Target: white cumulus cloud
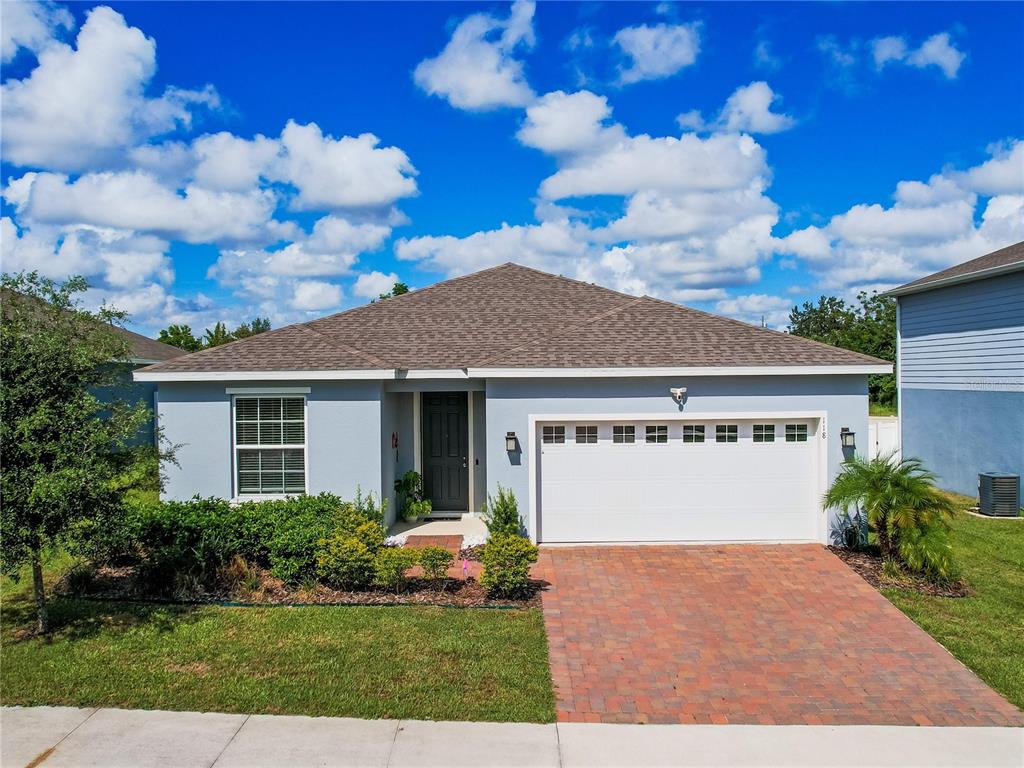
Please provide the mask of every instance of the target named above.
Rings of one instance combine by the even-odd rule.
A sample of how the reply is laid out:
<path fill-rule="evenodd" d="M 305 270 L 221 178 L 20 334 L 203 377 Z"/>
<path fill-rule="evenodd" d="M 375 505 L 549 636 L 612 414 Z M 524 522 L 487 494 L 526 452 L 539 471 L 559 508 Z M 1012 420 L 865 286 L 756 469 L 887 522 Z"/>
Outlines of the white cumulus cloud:
<path fill-rule="evenodd" d="M 360 274 L 353 285 L 352 291 L 354 295 L 366 298 L 374 299 L 383 294 L 390 292 L 395 284 L 400 281 L 398 275 L 393 272 L 386 274 L 375 270 L 367 273 Z"/>
<path fill-rule="evenodd" d="M 321 311 L 337 307 L 341 303 L 342 293 L 340 286 L 335 284 L 323 281 L 308 280 L 299 282 L 295 285 L 291 304 L 293 309 L 304 311 Z"/>
<path fill-rule="evenodd" d="M 535 6 L 534 0 L 515 0 L 507 19 L 502 20 L 485 13 L 473 14 L 459 23 L 446 46 L 438 56 L 421 61 L 413 72 L 414 81 L 426 93 L 444 98 L 454 107 L 466 110 L 488 110 L 504 107 L 525 106 L 533 100 L 534 94 L 526 79 L 523 64 L 515 55 L 519 49 L 532 47 L 535 42 L 532 23 Z"/>
<path fill-rule="evenodd" d="M 0 5 L 0 61 L 7 63 L 14 59 L 19 50 L 24 49 L 37 53 L 54 42 L 60 30 L 71 30 L 74 25 L 74 18 L 68 10 L 48 2 L 35 2 L 31 0 L 23 0 L 19 2 L 5 2 Z"/>
<path fill-rule="evenodd" d="M 678 116 L 677 121 L 681 128 L 697 130 L 711 129 L 724 131 L 769 134 L 781 132 L 787 130 L 796 124 L 796 120 L 787 114 L 772 112 L 772 104 L 781 99 L 765 81 L 756 81 L 736 89 L 728 98 L 717 118 L 709 124 L 705 122 L 698 111 L 689 111 Z"/>
<path fill-rule="evenodd" d="M 699 53 L 701 44 L 699 23 L 672 25 L 666 24 L 630 26 L 619 30 L 613 38 L 613 43 L 619 47 L 628 59 L 628 63 L 621 67 L 619 76 L 622 83 L 634 83 L 639 81 L 666 78 L 693 64 Z"/>
<path fill-rule="evenodd" d="M 4 116 L 2 143 L 5 159 L 13 164 L 65 171 L 79 171 L 122 164 L 126 152 L 135 145 L 178 126 L 190 125 L 194 105 L 218 106 L 217 93 L 210 87 L 198 91 L 170 88 L 154 99 L 144 93 L 156 70 L 155 42 L 136 28 L 128 26 L 122 16 L 106 6 L 92 9 L 78 34 L 75 47 L 55 41 L 39 50 L 37 67 L 24 80 L 9 80 L 2 85 Z"/>

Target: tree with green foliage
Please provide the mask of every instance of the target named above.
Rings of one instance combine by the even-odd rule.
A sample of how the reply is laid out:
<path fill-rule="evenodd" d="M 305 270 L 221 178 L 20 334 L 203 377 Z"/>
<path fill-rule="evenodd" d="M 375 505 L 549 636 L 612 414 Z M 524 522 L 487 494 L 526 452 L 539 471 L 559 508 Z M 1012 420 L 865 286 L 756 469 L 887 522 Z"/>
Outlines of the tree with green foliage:
<path fill-rule="evenodd" d="M 269 318 L 264 318 L 256 317 L 249 323 L 244 323 L 238 326 L 231 334 L 235 339 L 241 339 L 260 334 L 271 329 Z"/>
<path fill-rule="evenodd" d="M 896 300 L 873 293 L 859 292 L 856 303 L 848 303 L 839 297 L 821 296 L 816 305 L 807 301 L 800 307 L 794 307 L 789 314 L 789 333 L 894 362 L 896 358 Z M 887 405 L 896 405 L 897 391 L 894 374 L 869 375 L 869 391 L 872 402 Z"/>
<path fill-rule="evenodd" d="M 371 300 L 371 304 L 377 301 L 381 301 L 410 292 L 408 285 L 403 282 L 395 282 L 390 292 L 380 294 L 377 300 Z"/>
<path fill-rule="evenodd" d="M 879 457 L 872 459 L 854 458 L 846 461 L 824 498 L 824 506 L 837 508 L 848 514 L 850 509 L 856 507 L 866 516 L 868 527 L 875 535 L 883 558 L 939 582 L 955 580 L 959 574 L 948 538 L 949 520 L 955 508 L 949 497 L 936 488 L 934 475 L 925 469 L 918 459 L 897 460 L 893 457 Z"/>
<path fill-rule="evenodd" d="M 212 328 L 206 330 L 203 338 L 204 348 L 209 348 L 225 344 L 235 340 L 233 336 L 227 329 L 226 325 L 222 322 L 218 321 Z"/>
<path fill-rule="evenodd" d="M 182 350 L 189 352 L 199 351 L 203 348 L 203 344 L 202 340 L 195 337 L 189 325 L 179 325 L 175 324 L 163 329 L 159 332 L 158 341 L 168 344 Z"/>
<path fill-rule="evenodd" d="M 135 455 L 128 445 L 152 416 L 145 403 L 131 405 L 119 400 L 102 403 L 93 395 L 95 388 L 115 384 L 123 365 L 129 365 L 133 354 L 125 337 L 114 332 L 111 326 L 123 322 L 125 314 L 105 307 L 93 313 L 79 307 L 74 296 L 88 288 L 84 279 L 74 276 L 61 285 L 33 273 L 1 276 L 3 305 L 0 314 L 0 352 L 3 362 L 3 385 L 0 391 L 0 453 L 3 457 L 3 471 L 0 477 L 0 522 L 3 532 L 0 548 L 0 569 L 15 578 L 26 564 L 31 566 L 39 632 L 44 633 L 49 629 L 42 570 L 43 553 L 66 538 L 76 524 L 95 517 L 112 514 L 119 508 L 123 498 L 125 470 Z"/>
<path fill-rule="evenodd" d="M 270 319 L 257 317 L 248 323 L 242 323 L 233 331 L 228 331 L 226 325 L 222 322 L 216 323 L 212 329 L 208 329 L 201 338 L 196 338 L 190 326 L 186 325 L 172 325 L 160 331 L 158 340 L 189 352 L 199 351 L 203 349 L 221 345 L 233 341 L 263 333 L 271 329 Z"/>

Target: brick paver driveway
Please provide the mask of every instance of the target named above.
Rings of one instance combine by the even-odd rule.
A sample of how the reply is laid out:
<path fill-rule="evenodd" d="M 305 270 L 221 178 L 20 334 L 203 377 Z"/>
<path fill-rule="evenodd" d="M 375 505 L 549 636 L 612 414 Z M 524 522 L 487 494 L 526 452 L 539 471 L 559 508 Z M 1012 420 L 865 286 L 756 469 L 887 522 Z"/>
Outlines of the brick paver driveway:
<path fill-rule="evenodd" d="M 730 546 L 543 547 L 536 573 L 552 583 L 543 598 L 559 720 L 621 722 L 999 725 L 1023 725 L 1024 715 L 986 685 L 826 549 L 818 545 Z"/>

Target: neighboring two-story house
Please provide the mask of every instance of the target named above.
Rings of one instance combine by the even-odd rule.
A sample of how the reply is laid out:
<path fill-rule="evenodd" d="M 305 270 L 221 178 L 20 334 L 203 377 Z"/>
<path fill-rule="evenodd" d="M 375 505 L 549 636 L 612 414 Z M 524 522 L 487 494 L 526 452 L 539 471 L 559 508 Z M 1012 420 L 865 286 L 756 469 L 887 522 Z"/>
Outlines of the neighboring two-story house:
<path fill-rule="evenodd" d="M 1024 241 L 981 257 L 922 278 L 888 293 L 897 298 L 899 411 L 903 457 L 917 457 L 938 476 L 941 488 L 977 496 L 979 472 L 1024 473 Z"/>

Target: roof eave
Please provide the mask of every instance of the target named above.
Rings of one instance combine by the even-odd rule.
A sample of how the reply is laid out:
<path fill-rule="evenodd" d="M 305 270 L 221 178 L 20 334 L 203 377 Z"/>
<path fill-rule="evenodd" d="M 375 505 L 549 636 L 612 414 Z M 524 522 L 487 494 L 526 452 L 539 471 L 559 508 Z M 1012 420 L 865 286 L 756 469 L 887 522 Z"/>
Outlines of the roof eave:
<path fill-rule="evenodd" d="M 886 292 L 882 295 L 889 297 L 898 297 L 971 282 L 1014 272 L 1024 270 L 1024 260 L 941 279 L 922 283 L 912 283 L 901 286 Z"/>
<path fill-rule="evenodd" d="M 134 381 L 159 382 L 274 381 L 323 380 L 382 380 L 519 378 L 638 378 L 680 376 L 791 376 L 818 375 L 860 375 L 893 373 L 892 363 L 866 363 L 802 365 L 752 366 L 580 367 L 575 368 L 555 367 L 542 368 L 506 367 L 436 369 L 378 369 L 258 371 L 172 371 L 156 369 L 141 369 L 134 372 Z"/>

